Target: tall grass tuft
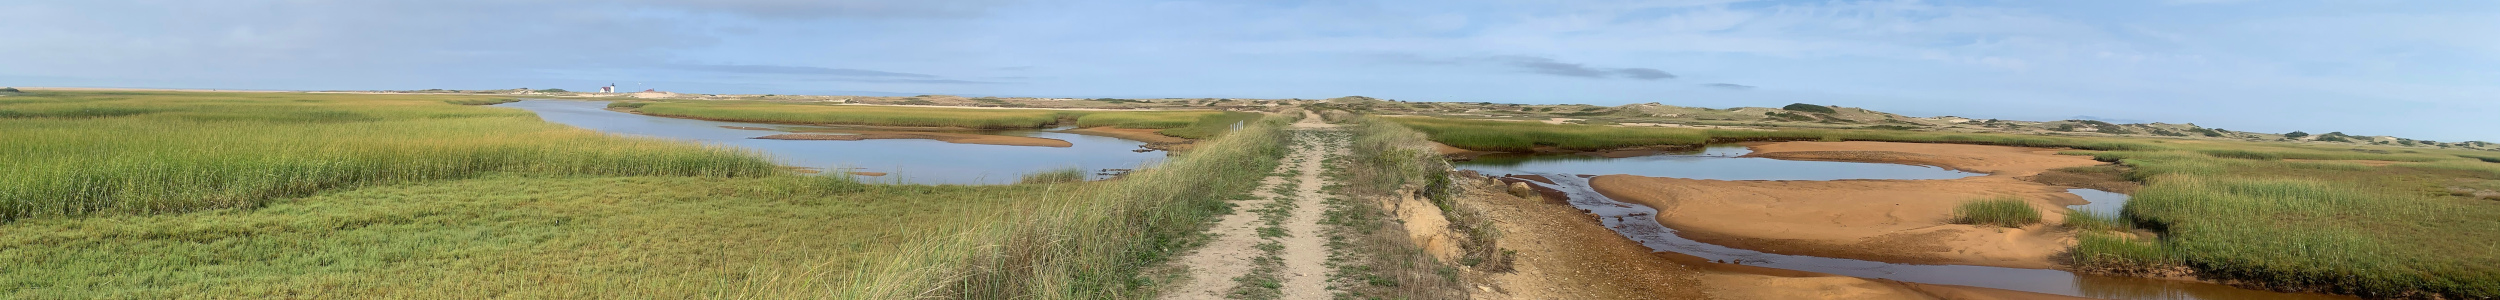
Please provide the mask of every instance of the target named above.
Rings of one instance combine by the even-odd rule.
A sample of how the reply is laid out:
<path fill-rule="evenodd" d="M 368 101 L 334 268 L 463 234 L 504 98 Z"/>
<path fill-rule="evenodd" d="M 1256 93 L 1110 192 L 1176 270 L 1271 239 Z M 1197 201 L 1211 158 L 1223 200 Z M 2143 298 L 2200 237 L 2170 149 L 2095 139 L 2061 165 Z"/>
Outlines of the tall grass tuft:
<path fill-rule="evenodd" d="M 1954 211 L 1953 222 L 1962 224 L 1989 225 L 2013 228 L 2017 228 L 2040 222 L 2042 217 L 2029 203 L 2020 198 L 2008 196 L 1966 202 L 1956 207 Z"/>
<path fill-rule="evenodd" d="M 951 239 L 909 245 L 903 254 L 861 269 L 848 288 L 834 292 L 836 298 L 857 299 L 935 298 L 1010 299 L 1142 298 L 1140 271 L 1168 260 L 1193 235 L 1226 210 L 1225 200 L 1247 194 L 1280 160 L 1286 141 L 1281 118 L 1268 118 L 1202 143 L 1197 150 L 1090 191 L 1031 195 L 1044 198 L 1065 198 L 1034 208 L 1028 216 L 978 226 Z"/>

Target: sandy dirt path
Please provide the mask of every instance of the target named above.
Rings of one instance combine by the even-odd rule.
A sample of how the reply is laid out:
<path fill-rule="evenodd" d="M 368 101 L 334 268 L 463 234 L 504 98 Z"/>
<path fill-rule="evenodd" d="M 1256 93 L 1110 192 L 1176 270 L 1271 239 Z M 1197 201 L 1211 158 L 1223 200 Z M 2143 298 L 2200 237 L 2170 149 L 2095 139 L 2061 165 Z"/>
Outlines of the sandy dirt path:
<path fill-rule="evenodd" d="M 1327 280 L 1329 270 L 1325 263 L 1329 250 L 1319 222 L 1326 210 L 1324 188 L 1327 184 L 1323 162 L 1328 156 L 1344 154 L 1346 142 L 1342 135 L 1326 135 L 1318 132 L 1334 130 L 1335 125 L 1324 124 L 1318 116 L 1306 114 L 1305 119 L 1292 125 L 1294 140 L 1288 155 L 1276 171 L 1293 176 L 1269 176 L 1253 193 L 1254 199 L 1236 201 L 1234 213 L 1221 218 L 1215 227 L 1210 229 L 1211 241 L 1203 247 L 1176 260 L 1188 273 L 1185 281 L 1163 294 L 1162 299 L 1225 299 L 1239 284 L 1235 279 L 1252 273 L 1258 267 L 1254 260 L 1265 254 L 1257 245 L 1271 240 L 1283 246 L 1278 256 L 1283 265 L 1274 275 L 1282 285 L 1280 299 L 1330 299 Z M 1282 199 L 1294 204 L 1281 225 L 1287 236 L 1271 238 L 1261 238 L 1256 231 L 1262 226 L 1257 208 L 1267 207 Z M 1291 187 L 1291 194 L 1282 195 L 1275 193 L 1278 187 Z"/>

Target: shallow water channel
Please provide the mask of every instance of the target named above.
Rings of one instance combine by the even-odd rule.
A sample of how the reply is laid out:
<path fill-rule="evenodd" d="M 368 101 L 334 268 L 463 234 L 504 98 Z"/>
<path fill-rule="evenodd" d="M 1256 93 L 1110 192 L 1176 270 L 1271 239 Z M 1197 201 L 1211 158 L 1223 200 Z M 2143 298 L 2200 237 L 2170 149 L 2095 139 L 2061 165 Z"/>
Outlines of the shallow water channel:
<path fill-rule="evenodd" d="M 1860 179 L 1935 180 L 1986 175 L 1930 167 L 1893 164 L 1783 160 L 1738 157 L 1750 152 L 1744 146 L 1712 146 L 1695 153 L 1619 158 L 1608 158 L 1571 154 L 1517 155 L 1491 155 L 1454 163 L 1458 168 L 1495 176 L 1509 174 L 1542 175 L 1554 184 L 1532 183 L 1565 192 L 1569 204 L 1597 215 L 1602 225 L 1658 251 L 1674 252 L 1717 261 L 1739 261 L 1745 265 L 1932 284 L 1970 286 L 2104 299 L 2352 299 L 2347 297 L 2312 294 L 2294 294 L 2242 289 L 2223 285 L 2184 281 L 2078 274 L 2057 270 L 1958 265 L 1899 264 L 1849 259 L 1775 254 L 1704 243 L 1681 237 L 1652 218 L 1658 211 L 1642 205 L 1616 201 L 1597 192 L 1583 175 L 1627 174 L 1645 176 L 1721 180 L 1827 180 Z M 2070 208 L 2114 213 L 2125 200 L 2125 195 L 2081 188 L 2073 191 L 2094 203 Z"/>
<path fill-rule="evenodd" d="M 613 134 L 680 140 L 733 147 L 760 152 L 786 166 L 820 168 L 828 172 L 876 172 L 889 174 L 877 177 L 862 177 L 864 181 L 927 184 L 1003 184 L 1016 182 L 1023 174 L 1069 168 L 1081 169 L 1092 179 L 1103 179 L 1102 169 L 1136 169 L 1161 161 L 1166 154 L 1158 152 L 1135 152 L 1146 143 L 1123 139 L 1036 130 L 975 131 L 970 133 L 1048 138 L 1071 142 L 1071 147 L 1044 147 L 949 143 L 935 140 L 887 139 L 849 141 L 752 139 L 757 137 L 810 129 L 837 129 L 854 127 L 787 125 L 714 121 L 656 117 L 606 110 L 607 101 L 529 100 L 496 105 L 533 111 L 546 121 Z M 736 129 L 727 127 L 764 128 L 772 130 Z"/>

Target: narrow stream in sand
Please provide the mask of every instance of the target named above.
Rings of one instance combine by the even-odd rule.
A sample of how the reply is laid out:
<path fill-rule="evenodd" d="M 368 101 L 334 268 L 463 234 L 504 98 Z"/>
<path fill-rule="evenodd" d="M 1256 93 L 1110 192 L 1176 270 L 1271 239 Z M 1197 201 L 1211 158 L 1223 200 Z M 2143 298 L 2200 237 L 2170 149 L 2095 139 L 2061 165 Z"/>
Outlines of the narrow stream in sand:
<path fill-rule="evenodd" d="M 2352 299 L 2339 296 L 2267 292 L 2199 282 L 2078 274 L 2060 270 L 2011 268 L 1982 266 L 1897 264 L 1862 260 L 1775 254 L 1710 244 L 1683 238 L 1653 218 L 1657 211 L 1646 206 L 1618 201 L 1598 193 L 1585 176 L 1620 174 L 1714 180 L 1827 180 L 1862 179 L 1935 180 L 1986 175 L 1929 167 L 1892 164 L 1782 160 L 1738 157 L 1750 152 L 1744 146 L 1713 146 L 1696 153 L 1622 158 L 1606 158 L 1568 154 L 1524 155 L 1491 155 L 1454 163 L 1458 168 L 1496 176 L 1507 174 L 1541 175 L 1554 183 L 1529 182 L 1563 192 L 1571 205 L 1596 215 L 1604 226 L 1655 250 L 1674 252 L 1716 261 L 1738 261 L 1745 265 L 1932 284 L 1958 285 L 2105 299 Z M 2127 195 L 2085 189 L 2070 190 L 2094 203 L 2070 208 L 2113 212 L 2125 202 Z"/>
<path fill-rule="evenodd" d="M 819 168 L 827 172 L 877 172 L 886 176 L 862 177 L 863 181 L 923 184 L 1007 184 L 1019 180 L 1023 174 L 1070 168 L 1082 169 L 1092 179 L 1105 179 L 1104 169 L 1138 169 L 1163 160 L 1165 152 L 1135 152 L 1146 143 L 1123 139 L 1036 130 L 950 131 L 958 132 L 1057 139 L 1069 142 L 1071 147 L 1050 147 L 961 144 L 919 139 L 885 139 L 848 141 L 752 139 L 758 137 L 811 129 L 865 128 L 834 126 L 807 126 L 714 121 L 656 117 L 606 110 L 606 101 L 546 100 L 528 100 L 494 106 L 518 108 L 534 112 L 545 121 L 614 134 L 669 139 L 740 148 L 760 152 L 787 166 Z"/>

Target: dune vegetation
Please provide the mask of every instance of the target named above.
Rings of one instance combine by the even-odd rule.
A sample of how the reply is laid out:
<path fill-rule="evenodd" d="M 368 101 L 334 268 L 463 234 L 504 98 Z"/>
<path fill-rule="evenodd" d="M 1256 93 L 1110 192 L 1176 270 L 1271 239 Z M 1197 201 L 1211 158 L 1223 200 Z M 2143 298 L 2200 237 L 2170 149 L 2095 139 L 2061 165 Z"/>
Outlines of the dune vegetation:
<path fill-rule="evenodd" d="M 1586 150 L 1640 146 L 1750 141 L 1875 141 L 1980 144 L 2080 149 L 2062 154 L 2083 155 L 2132 167 L 2124 176 L 2145 185 L 2119 215 L 2069 222 L 2070 226 L 2112 231 L 2139 229 L 2157 232 L 2159 239 L 2141 240 L 2118 234 L 2088 233 L 2074 252 L 2078 262 L 2088 268 L 2120 270 L 2188 269 L 2205 278 L 2238 282 L 2279 290 L 2312 291 L 2382 297 L 2500 298 L 2500 241 L 2500 202 L 2456 195 L 2448 188 L 2466 182 L 2500 181 L 2500 165 L 2484 162 L 2485 151 L 2364 146 L 2360 147 L 2177 139 L 2074 137 L 1880 130 L 1791 130 L 1769 131 L 1638 128 L 1404 117 L 1390 119 L 1431 135 L 1434 141 L 1466 149 L 1516 151 L 1541 146 Z"/>

